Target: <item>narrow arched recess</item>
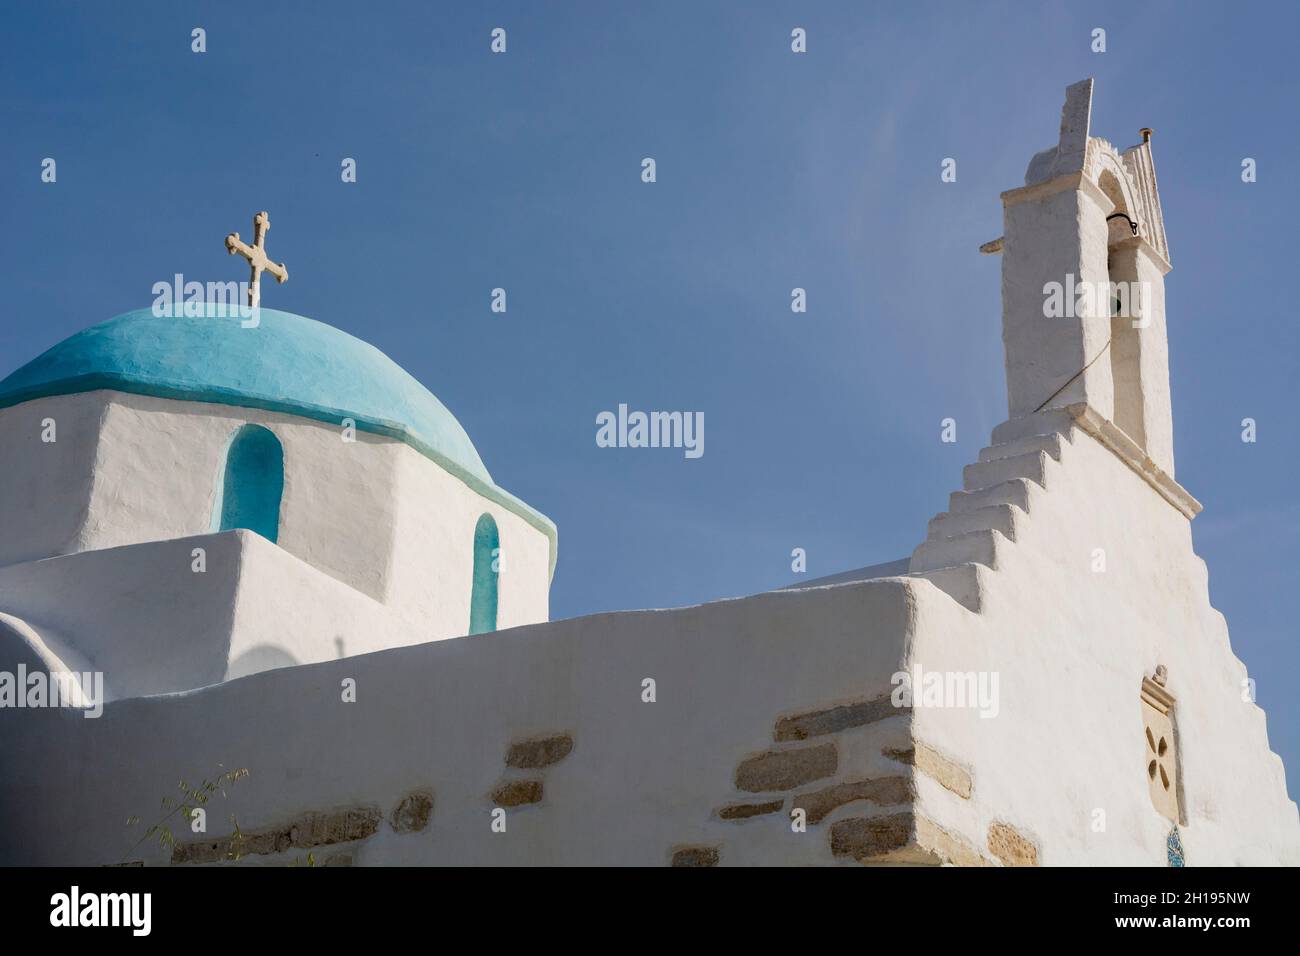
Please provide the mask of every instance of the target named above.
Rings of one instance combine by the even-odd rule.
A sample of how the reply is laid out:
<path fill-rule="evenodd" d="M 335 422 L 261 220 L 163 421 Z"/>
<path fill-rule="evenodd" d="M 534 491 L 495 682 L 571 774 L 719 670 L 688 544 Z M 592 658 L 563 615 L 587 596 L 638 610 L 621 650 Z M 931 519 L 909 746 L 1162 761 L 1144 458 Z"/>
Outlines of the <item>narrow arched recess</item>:
<path fill-rule="evenodd" d="M 229 448 L 214 508 L 215 531 L 248 529 L 275 543 L 278 539 L 280 512 L 284 483 L 284 460 L 283 447 L 275 434 L 265 427 L 250 424 L 241 427 L 234 437 Z"/>
<path fill-rule="evenodd" d="M 473 547 L 473 571 L 469 634 L 475 634 L 494 631 L 497 625 L 498 589 L 500 562 L 499 534 L 496 523 L 490 515 L 484 514 L 479 518 L 475 529 Z"/>

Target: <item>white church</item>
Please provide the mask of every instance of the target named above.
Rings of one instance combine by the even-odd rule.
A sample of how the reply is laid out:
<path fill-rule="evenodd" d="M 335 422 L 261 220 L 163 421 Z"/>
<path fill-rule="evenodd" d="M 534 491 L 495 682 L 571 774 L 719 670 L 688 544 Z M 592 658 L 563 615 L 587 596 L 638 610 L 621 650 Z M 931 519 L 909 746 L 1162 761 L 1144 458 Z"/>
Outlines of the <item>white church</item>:
<path fill-rule="evenodd" d="M 438 399 L 378 350 L 326 324 L 267 308 L 252 328 L 235 318 L 130 312 L 74 335 L 0 381 L 0 865 L 519 865 L 1300 865 L 1300 823 L 1243 663 L 1235 657 L 1190 531 L 1201 504 L 1176 480 L 1163 288 L 1170 265 L 1148 131 L 1126 150 L 1090 134 L 1092 80 L 1068 88 L 1057 144 L 1031 158 L 1023 185 L 1003 193 L 1004 233 L 981 250 L 1000 257 L 1009 413 L 929 526 L 910 558 L 754 596 L 691 607 L 549 621 L 548 592 L 558 553 L 555 524 L 497 484 L 464 429 Z M 1066 288 L 1061 315 L 1044 308 L 1052 284 Z M 268 269 L 260 237 L 246 257 Z"/>

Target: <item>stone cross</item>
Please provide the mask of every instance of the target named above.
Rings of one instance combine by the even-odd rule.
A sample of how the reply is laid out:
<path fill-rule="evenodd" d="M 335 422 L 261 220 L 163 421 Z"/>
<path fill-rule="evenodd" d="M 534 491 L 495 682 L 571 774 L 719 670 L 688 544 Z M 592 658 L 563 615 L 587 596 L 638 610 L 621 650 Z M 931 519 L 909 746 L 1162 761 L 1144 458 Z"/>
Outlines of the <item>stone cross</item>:
<path fill-rule="evenodd" d="M 265 211 L 260 211 L 254 218 L 254 241 L 251 247 L 241 241 L 238 232 L 229 234 L 224 241 L 229 254 L 238 253 L 250 263 L 252 274 L 248 295 L 248 306 L 257 307 L 260 301 L 260 274 L 265 270 L 275 276 L 278 282 L 282 283 L 288 280 L 287 269 L 283 263 L 277 264 L 268 259 L 264 249 L 265 235 L 270 225 L 269 214 Z"/>
<path fill-rule="evenodd" d="M 1062 110 L 1056 158 L 1053 169 L 1053 175 L 1058 176 L 1083 170 L 1086 162 L 1094 82 L 1091 77 L 1068 86 L 1066 90 L 1066 100 Z"/>

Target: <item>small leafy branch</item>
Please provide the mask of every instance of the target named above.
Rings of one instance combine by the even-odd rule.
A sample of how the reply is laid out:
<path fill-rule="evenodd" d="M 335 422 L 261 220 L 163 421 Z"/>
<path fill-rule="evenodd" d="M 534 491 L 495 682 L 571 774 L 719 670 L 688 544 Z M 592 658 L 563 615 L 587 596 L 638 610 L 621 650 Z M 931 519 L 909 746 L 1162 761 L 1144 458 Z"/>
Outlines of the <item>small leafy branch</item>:
<path fill-rule="evenodd" d="M 162 800 L 160 819 L 148 827 L 143 835 L 128 851 L 127 856 L 142 844 L 151 839 L 156 838 L 160 846 L 170 852 L 175 851 L 176 839 L 171 827 L 178 814 L 188 823 L 194 811 L 205 807 L 214 794 L 218 794 L 224 798 L 228 797 L 227 787 L 249 775 L 247 767 L 219 772 L 214 779 L 204 779 L 196 785 L 190 785 L 184 780 L 178 781 L 178 788 L 184 796 L 180 800 L 166 795 Z M 228 858 L 238 860 L 242 854 L 244 836 L 233 813 L 230 818 L 234 829 Z M 137 826 L 142 820 L 138 815 L 127 819 L 127 826 Z"/>

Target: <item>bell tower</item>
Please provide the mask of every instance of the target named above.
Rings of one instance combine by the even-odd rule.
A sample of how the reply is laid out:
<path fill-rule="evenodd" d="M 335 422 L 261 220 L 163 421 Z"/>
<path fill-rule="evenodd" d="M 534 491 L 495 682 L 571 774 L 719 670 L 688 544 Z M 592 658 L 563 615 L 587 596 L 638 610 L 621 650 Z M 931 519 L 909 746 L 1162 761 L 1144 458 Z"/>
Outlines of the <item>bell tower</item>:
<path fill-rule="evenodd" d="M 1121 152 L 1105 140 L 1090 135 L 1093 79 L 1068 86 L 1056 145 L 1032 157 L 1023 186 L 1003 193 L 1004 236 L 982 247 L 982 252 L 1002 254 L 1003 329 L 1010 419 L 1054 409 L 1088 410 L 1091 415 L 1114 424 L 1157 467 L 1172 479 L 1174 468 L 1163 279 L 1170 266 L 1151 152 L 1151 130 L 1142 130 L 1142 142 Z"/>

